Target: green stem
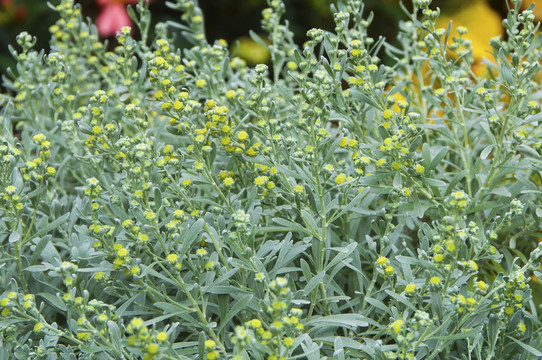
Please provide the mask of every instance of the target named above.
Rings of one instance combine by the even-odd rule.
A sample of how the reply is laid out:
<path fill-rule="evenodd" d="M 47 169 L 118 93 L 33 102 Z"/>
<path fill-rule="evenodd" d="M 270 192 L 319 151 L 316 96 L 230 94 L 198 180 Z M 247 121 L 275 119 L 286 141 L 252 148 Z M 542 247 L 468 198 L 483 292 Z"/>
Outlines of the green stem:
<path fill-rule="evenodd" d="M 227 271 L 229 268 L 229 266 L 226 259 L 223 254 L 221 249 L 223 248 L 219 242 L 219 239 L 216 239 L 212 232 L 211 233 L 211 229 L 208 224 L 204 221 L 204 222 L 203 226 L 211 239 L 211 240 L 220 259 Z"/>
<path fill-rule="evenodd" d="M 24 274 L 22 263 L 22 261 L 20 251 L 20 245 L 18 241 L 17 240 L 14 244 L 14 250 L 16 261 L 17 269 L 19 276 L 21 284 L 25 293 L 28 293 L 28 288 Z"/>
<path fill-rule="evenodd" d="M 186 288 L 182 276 L 177 277 L 172 275 L 160 262 L 159 265 L 170 278 L 183 292 L 191 304 L 197 315 L 200 320 L 204 326 L 205 329 L 211 338 L 216 342 L 223 353 L 226 354 L 226 350 L 225 347 L 212 328 L 208 327 L 209 323 L 206 318 L 205 314 L 202 311 L 197 302 L 192 295 Z"/>

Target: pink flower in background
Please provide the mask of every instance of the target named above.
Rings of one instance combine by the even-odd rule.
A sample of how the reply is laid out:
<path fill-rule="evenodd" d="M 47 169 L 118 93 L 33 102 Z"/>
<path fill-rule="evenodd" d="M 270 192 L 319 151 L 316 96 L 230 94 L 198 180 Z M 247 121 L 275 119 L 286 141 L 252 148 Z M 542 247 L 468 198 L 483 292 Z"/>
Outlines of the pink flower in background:
<path fill-rule="evenodd" d="M 125 26 L 131 26 L 132 22 L 126 10 L 126 4 L 137 4 L 137 0 L 95 0 L 102 9 L 96 20 L 96 24 L 99 34 L 104 37 L 113 36 Z"/>

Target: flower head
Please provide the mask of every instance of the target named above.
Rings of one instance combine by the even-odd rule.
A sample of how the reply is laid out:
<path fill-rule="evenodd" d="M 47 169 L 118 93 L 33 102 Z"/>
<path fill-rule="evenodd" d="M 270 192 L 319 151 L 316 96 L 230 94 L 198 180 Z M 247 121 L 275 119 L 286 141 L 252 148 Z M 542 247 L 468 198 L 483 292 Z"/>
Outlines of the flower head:
<path fill-rule="evenodd" d="M 408 294 L 412 294 L 416 289 L 416 285 L 412 283 L 408 284 L 405 288 L 405 292 Z"/>

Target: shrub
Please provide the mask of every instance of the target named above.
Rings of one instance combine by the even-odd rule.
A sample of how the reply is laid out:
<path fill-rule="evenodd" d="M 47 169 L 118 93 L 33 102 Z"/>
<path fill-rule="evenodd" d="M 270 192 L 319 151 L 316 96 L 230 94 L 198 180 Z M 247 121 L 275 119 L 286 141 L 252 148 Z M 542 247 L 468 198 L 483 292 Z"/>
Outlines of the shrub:
<path fill-rule="evenodd" d="M 481 77 L 471 71 L 473 56 L 466 29 L 435 28 L 439 11 L 430 9 L 430 0 L 415 0 L 401 25 L 396 47 L 365 35 L 373 17 L 364 17 L 360 0 L 346 0 L 333 7 L 335 33 L 312 28 L 303 47 L 296 46 L 287 25 L 280 20 L 286 9 L 280 0 L 270 0 L 261 24 L 271 43 L 252 35 L 270 50 L 272 62 L 251 67 L 231 55 L 224 41 L 207 42 L 203 18 L 196 0 L 179 0 L 168 5 L 182 12 L 181 23 L 157 24 L 157 39 L 148 39 L 150 14 L 143 0 L 130 13 L 142 37 L 136 41 L 130 28 L 122 28 L 113 51 L 99 41 L 95 27 L 82 19 L 79 6 L 65 0 L 54 8 L 61 17 L 51 29 L 51 53 L 33 50 L 34 39 L 25 32 L 18 37 L 19 50 L 11 49 L 19 65 L 3 78 L 10 95 L 3 95 L 3 133 L 0 148 L 0 240 L 3 248 L 0 269 L 1 350 L 4 358 L 157 359 L 533 359 L 542 356 L 538 307 L 540 264 L 542 154 L 539 71 L 542 48 L 532 12 L 511 10 L 504 22 L 508 37 L 492 39 L 493 59 Z M 195 45 L 179 50 L 170 45 L 179 32 Z M 394 63 L 381 65 L 379 56 L 386 53 Z"/>

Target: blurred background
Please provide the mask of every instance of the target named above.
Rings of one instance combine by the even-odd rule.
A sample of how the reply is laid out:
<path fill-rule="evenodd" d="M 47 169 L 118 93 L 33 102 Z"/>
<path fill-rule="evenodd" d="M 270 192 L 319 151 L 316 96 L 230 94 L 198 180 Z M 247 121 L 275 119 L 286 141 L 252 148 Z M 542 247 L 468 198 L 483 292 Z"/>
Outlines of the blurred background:
<path fill-rule="evenodd" d="M 252 64 L 268 61 L 267 53 L 252 41 L 248 34 L 250 29 L 259 32 L 261 12 L 266 6 L 266 0 L 199 0 L 205 16 L 208 40 L 223 38 L 232 44 L 239 40 L 239 55 Z M 56 20 L 56 13 L 49 9 L 46 0 L 0 0 L 0 70 L 2 74 L 8 66 L 13 66 L 13 60 L 8 51 L 8 44 L 14 44 L 16 35 L 22 31 L 26 31 L 38 38 L 37 48 L 47 48 L 50 35 L 48 29 Z M 507 0 L 434 0 L 431 7 L 438 7 L 442 10 L 441 23 L 445 28 L 451 17 L 455 18 L 453 26 L 465 25 L 469 30 L 467 37 L 472 40 L 476 58 L 484 55 L 491 37 L 502 33 L 501 22 L 507 11 Z M 305 34 L 307 30 L 315 27 L 332 30 L 334 26 L 329 8 L 331 0 L 286 0 L 287 16 L 298 43 L 302 44 L 306 39 Z M 113 37 L 118 28 L 130 22 L 125 8 L 137 0 L 75 0 L 82 4 L 84 15 L 96 22 L 103 39 Z M 405 17 L 397 0 L 365 0 L 366 14 L 370 11 L 375 13 L 375 20 L 369 29 L 372 37 L 385 36 L 390 42 L 394 41 L 398 20 Z M 167 8 L 164 0 L 155 0 L 150 4 L 154 22 L 172 20 L 178 20 L 180 15 Z M 536 13 L 541 19 L 542 4 Z M 535 2 L 537 0 L 529 0 L 525 3 Z M 406 0 L 407 7 L 411 0 Z M 56 0 L 50 0 L 55 5 Z"/>

